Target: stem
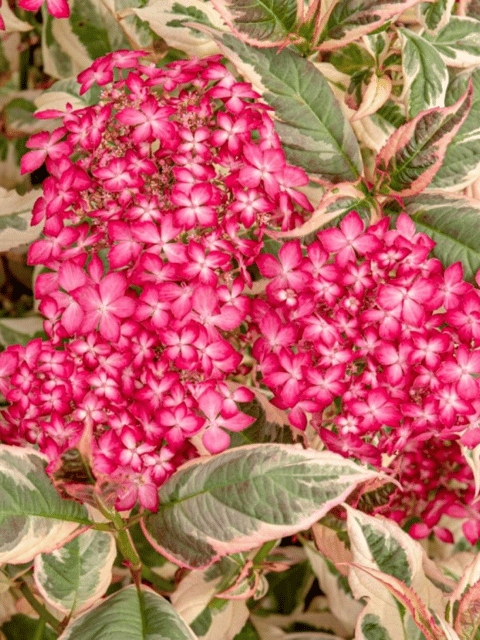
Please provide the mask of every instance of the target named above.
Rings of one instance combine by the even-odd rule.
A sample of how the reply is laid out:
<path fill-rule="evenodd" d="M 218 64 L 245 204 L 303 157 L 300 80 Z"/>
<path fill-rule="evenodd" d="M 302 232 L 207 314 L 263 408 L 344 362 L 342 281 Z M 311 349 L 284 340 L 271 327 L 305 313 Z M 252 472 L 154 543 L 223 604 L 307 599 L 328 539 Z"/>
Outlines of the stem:
<path fill-rule="evenodd" d="M 46 625 L 45 619 L 44 618 L 40 618 L 37 624 L 35 629 L 35 633 L 32 639 L 33 640 L 42 640 Z"/>
<path fill-rule="evenodd" d="M 59 622 L 33 594 L 25 581 L 20 582 L 19 590 L 28 602 L 32 607 L 47 624 L 52 627 L 55 632 L 58 632 L 58 628 Z"/>
<path fill-rule="evenodd" d="M 277 540 L 274 540 L 265 542 L 256 554 L 253 559 L 253 565 L 258 565 L 269 555 L 270 551 L 274 548 L 277 543 Z"/>
<path fill-rule="evenodd" d="M 153 585 L 159 591 L 165 594 L 171 593 L 174 591 L 175 587 L 173 583 L 157 575 L 151 568 L 146 565 L 142 565 L 142 577 Z"/>

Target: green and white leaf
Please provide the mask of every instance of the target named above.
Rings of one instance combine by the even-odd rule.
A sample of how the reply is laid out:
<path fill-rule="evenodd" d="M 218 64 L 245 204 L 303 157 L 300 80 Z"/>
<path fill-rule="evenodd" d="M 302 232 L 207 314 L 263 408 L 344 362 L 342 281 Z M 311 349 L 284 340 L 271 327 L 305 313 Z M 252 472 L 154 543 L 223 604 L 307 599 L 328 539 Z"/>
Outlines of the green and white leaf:
<path fill-rule="evenodd" d="M 349 581 L 355 598 L 368 597 L 368 602 L 361 615 L 361 627 L 376 626 L 383 627 L 392 640 L 412 637 L 405 635 L 405 619 L 401 616 L 393 596 L 366 571 L 370 570 L 382 572 L 386 578 L 390 576 L 415 593 L 427 608 L 443 613 L 441 594 L 426 577 L 423 570 L 423 558 L 424 552 L 420 544 L 415 541 L 394 522 L 380 516 L 373 517 L 347 506 L 347 528 L 354 562 L 349 575 Z M 364 633 L 365 638 L 370 637 Z"/>
<path fill-rule="evenodd" d="M 36 585 L 46 602 L 65 614 L 77 614 L 90 606 L 103 595 L 109 587 L 112 577 L 112 568 L 116 555 L 116 544 L 114 536 L 110 533 L 100 531 L 90 530 L 84 532 L 63 546 L 47 554 L 43 553 L 36 556 L 34 563 L 34 576 Z"/>
<path fill-rule="evenodd" d="M 332 187 L 325 193 L 318 206 L 307 221 L 299 227 L 294 230 L 276 233 L 275 237 L 279 239 L 308 238 L 313 236 L 317 231 L 326 226 L 331 226 L 336 219 L 344 216 L 350 211 L 355 210 L 365 219 L 370 220 L 375 209 L 374 202 L 368 199 L 361 190 L 351 183 L 341 183 Z"/>
<path fill-rule="evenodd" d="M 336 454 L 303 449 L 294 445 L 261 444 L 244 446 L 225 451 L 213 457 L 203 457 L 185 464 L 159 490 L 160 507 L 158 512 L 147 516 L 141 524 L 150 543 L 173 562 L 192 568 L 207 567 L 223 555 L 250 550 L 268 541 L 291 535 L 307 528 L 337 504 L 343 501 L 358 484 L 378 476 L 376 472 L 366 469 Z"/>
<path fill-rule="evenodd" d="M 276 129 L 280 137 L 288 161 L 329 182 L 355 179 L 362 173 L 363 167 L 359 146 L 351 126 L 345 117 L 325 78 L 311 62 L 289 49 L 278 51 L 256 48 L 242 42 L 228 33 L 217 38 L 221 51 L 262 96 L 267 103 L 275 109 Z"/>
<path fill-rule="evenodd" d="M 476 69 L 472 74 L 465 72 L 455 78 L 448 87 L 445 99 L 446 106 L 450 106 L 464 93 L 470 77 L 473 85 L 473 93 L 472 106 L 467 117 L 455 136 L 448 146 L 443 163 L 428 187 L 430 189 L 444 189 L 452 191 L 460 191 L 471 184 L 480 177 L 480 69 Z"/>
<path fill-rule="evenodd" d="M 68 78 L 77 75 L 92 62 L 84 55 L 82 60 L 78 61 L 68 55 L 61 45 L 53 31 L 59 28 L 57 24 L 59 21 L 48 12 L 44 6 L 42 10 L 42 36 L 41 40 L 42 50 L 42 62 L 45 73 L 54 78 Z"/>
<path fill-rule="evenodd" d="M 55 489 L 45 472 L 47 457 L 33 450 L 0 444 L 0 562 L 16 564 L 28 562 L 40 553 L 49 552 L 61 545 L 64 540 L 77 529 L 78 524 L 92 524 L 84 507 L 76 502 L 62 499 Z"/>
<path fill-rule="evenodd" d="M 431 2 L 421 2 L 416 6 L 417 14 L 420 23 L 430 35 L 434 35 L 437 31 L 441 29 L 447 24 L 451 17 L 452 9 L 455 4 L 455 0 L 434 0 Z"/>
<path fill-rule="evenodd" d="M 363 609 L 363 605 L 354 599 L 347 580 L 322 553 L 316 550 L 313 544 L 306 542 L 304 546 L 312 568 L 318 580 L 321 590 L 326 596 L 330 610 L 342 624 L 349 636 L 353 635 L 358 617 Z"/>
<path fill-rule="evenodd" d="M 478 21 L 472 18 L 452 16 L 448 22 L 436 35 L 431 41 L 448 66 L 459 67 L 464 68 L 480 64 L 480 31 L 478 28 Z"/>
<path fill-rule="evenodd" d="M 180 617 L 168 601 L 145 586 L 142 586 L 140 596 L 135 586 L 131 585 L 117 592 L 71 622 L 60 636 L 58 640 L 110 640 L 114 638 L 124 638 L 130 640 L 198 640 L 197 637 Z"/>
<path fill-rule="evenodd" d="M 211 3 L 200 0 L 150 0 L 144 7 L 130 9 L 136 16 L 147 23 L 150 28 L 167 42 L 169 46 L 179 49 L 189 55 L 204 56 L 211 55 L 218 52 L 218 48 L 211 34 L 200 31 L 197 27 L 201 25 L 208 27 L 216 32 L 222 32 L 227 28 L 220 15 L 214 8 Z"/>
<path fill-rule="evenodd" d="M 343 47 L 347 44 L 356 40 L 362 36 L 371 33 L 393 18 L 398 16 L 411 7 L 418 3 L 418 0 L 339 0 L 330 4 L 330 10 L 325 13 L 322 23 L 319 27 L 320 35 L 317 45 L 320 51 L 331 51 Z"/>
<path fill-rule="evenodd" d="M 243 41 L 258 46 L 276 46 L 282 43 L 294 28 L 297 15 L 297 0 L 212 0 L 212 4 L 222 17 L 233 33 Z"/>
<path fill-rule="evenodd" d="M 413 118 L 421 112 L 434 107 L 444 107 L 444 101 L 449 79 L 447 67 L 441 56 L 437 52 L 434 46 L 419 35 L 408 29 L 399 29 L 403 43 L 402 65 L 405 80 L 404 91 L 409 118 Z"/>
<path fill-rule="evenodd" d="M 457 195 L 439 191 L 432 191 L 404 199 L 405 210 L 412 218 L 418 230 L 424 232 L 437 243 L 433 253 L 442 263 L 446 267 L 458 261 L 462 262 L 465 278 L 473 282 L 476 273 L 480 268 L 480 203 L 476 200 Z"/>
<path fill-rule="evenodd" d="M 93 86 L 81 96 L 79 94 L 80 86 L 75 77 L 60 79 L 35 99 L 35 107 L 40 111 L 52 109 L 61 111 L 65 111 L 67 103 L 71 104 L 74 110 L 81 109 L 93 104 L 97 104 L 100 98 L 100 88 L 95 85 Z"/>
<path fill-rule="evenodd" d="M 224 640 L 234 640 L 236 636 L 243 628 L 250 614 L 245 600 L 235 600 L 217 599 L 212 602 L 197 618 L 190 623 L 191 628 L 200 640 L 216 640 L 221 637 Z"/>
<path fill-rule="evenodd" d="M 42 229 L 42 224 L 31 227 L 32 210 L 34 203 L 40 194 L 40 190 L 32 190 L 23 195 L 19 195 L 15 190 L 7 190 L 0 187 L 0 252 L 4 252 L 21 245 L 28 244 L 39 237 Z"/>
<path fill-rule="evenodd" d="M 471 108 L 473 93 L 473 83 L 469 82 L 466 93 L 460 97 L 451 107 L 435 108 L 422 112 L 395 131 L 377 156 L 376 163 L 376 171 L 380 179 L 379 190 L 385 193 L 393 192 L 403 197 L 414 195 L 424 190 L 441 166 L 448 146 L 465 120 Z"/>

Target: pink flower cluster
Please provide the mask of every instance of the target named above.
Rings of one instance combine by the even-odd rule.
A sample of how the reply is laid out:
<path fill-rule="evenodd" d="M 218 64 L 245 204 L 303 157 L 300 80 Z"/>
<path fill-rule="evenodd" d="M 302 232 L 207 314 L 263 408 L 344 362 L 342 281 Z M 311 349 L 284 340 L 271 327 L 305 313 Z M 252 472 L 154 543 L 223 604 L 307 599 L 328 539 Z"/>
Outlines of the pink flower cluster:
<path fill-rule="evenodd" d="M 44 117 L 63 117 L 62 127 L 31 136 L 21 170 L 30 172 L 46 162 L 50 174 L 34 207 L 33 224 L 45 220 L 44 237 L 30 246 L 29 261 L 49 269 L 37 277 L 36 289 L 49 341 L 35 340 L 25 347 L 11 347 L 0 355 L 0 390 L 11 404 L 3 413 L 0 436 L 5 443 L 37 445 L 55 465 L 63 451 L 77 446 L 90 454 L 94 475 L 115 480 L 123 487 L 115 504 L 118 509 L 132 508 L 138 498 L 144 508 L 157 508 L 157 489 L 179 465 L 198 451 L 199 441 L 212 454 L 229 447 L 229 431 L 239 431 L 254 422 L 236 404 L 252 400 L 253 392 L 232 382 L 241 368 L 244 338 L 241 326 L 250 312 L 251 300 L 243 291 L 251 279 L 248 269 L 262 249 L 266 224 L 288 229 L 302 221 L 312 206 L 296 188 L 309 182 L 304 172 L 287 164 L 267 110 L 249 84 L 237 82 L 216 57 L 172 63 L 163 69 L 142 60 L 145 52 L 119 51 L 99 59 L 78 77 L 84 92 L 95 83 L 104 88 L 99 104 L 76 111 L 42 113 Z"/>
<path fill-rule="evenodd" d="M 437 525 L 442 514 L 469 518 L 463 532 L 474 543 L 480 536 L 480 508 L 473 505 L 473 475 L 460 451 L 460 444 L 474 448 L 480 440 L 480 291 L 464 280 L 460 262 L 444 270 L 439 260 L 428 256 L 435 243 L 423 233 L 416 233 L 414 224 L 406 214 L 399 215 L 396 229 L 390 229 L 388 217 L 366 230 L 358 214 L 351 211 L 337 228 L 323 229 L 305 250 L 297 240 L 284 243 L 277 258 L 263 253 L 256 261 L 267 282 L 264 297 L 254 300 L 252 314 L 258 330 L 253 350 L 261 380 L 274 394 L 273 404 L 289 411 L 290 423 L 302 431 L 310 420 L 328 449 L 381 468 L 386 462 L 402 485 L 383 512 L 403 522 L 415 515 L 423 521 L 410 529 L 413 536 L 424 537 L 434 528 L 437 534 L 451 540 L 451 534 Z"/>

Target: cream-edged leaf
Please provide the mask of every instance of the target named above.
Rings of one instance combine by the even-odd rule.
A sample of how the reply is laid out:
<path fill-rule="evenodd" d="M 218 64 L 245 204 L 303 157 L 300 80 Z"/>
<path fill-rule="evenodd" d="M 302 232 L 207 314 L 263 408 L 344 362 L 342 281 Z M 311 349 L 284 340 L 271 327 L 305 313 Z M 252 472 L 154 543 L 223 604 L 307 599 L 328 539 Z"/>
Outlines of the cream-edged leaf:
<path fill-rule="evenodd" d="M 38 554 L 49 552 L 62 545 L 63 541 L 77 529 L 79 524 L 88 525 L 92 524 L 85 508 L 76 502 L 62 499 L 53 486 L 45 472 L 47 457 L 37 451 L 15 446 L 0 445 L 0 562 L 18 564 L 30 561 Z"/>
<path fill-rule="evenodd" d="M 148 515 L 141 524 L 151 544 L 168 558 L 182 565 L 194 568 L 206 567 L 222 556 L 255 548 L 267 541 L 293 534 L 307 528 L 331 509 L 345 499 L 357 485 L 379 475 L 336 454 L 302 449 L 295 445 L 262 444 L 242 446 L 225 451 L 213 457 L 203 457 L 186 463 L 159 490 L 160 507 L 157 513 Z"/>
<path fill-rule="evenodd" d="M 34 577 L 36 585 L 46 602 L 65 614 L 77 614 L 90 606 L 105 593 L 112 579 L 112 568 L 116 555 L 116 545 L 114 536 L 110 533 L 100 531 L 90 530 L 82 533 L 61 547 L 47 554 L 43 553 L 36 556 L 34 563 Z"/>
<path fill-rule="evenodd" d="M 445 103 L 445 95 L 449 80 L 447 66 L 433 45 L 416 33 L 408 29 L 400 29 L 403 45 L 402 65 L 403 69 L 405 86 L 404 90 L 409 117 L 413 118 L 421 112 L 434 107 L 443 107 Z"/>
<path fill-rule="evenodd" d="M 197 637 L 180 617 L 168 601 L 148 588 L 142 585 L 140 595 L 135 586 L 131 585 L 115 593 L 106 599 L 97 602 L 97 604 L 71 622 L 59 638 L 59 640 L 110 640 L 117 638 L 132 640 L 198 640 Z"/>

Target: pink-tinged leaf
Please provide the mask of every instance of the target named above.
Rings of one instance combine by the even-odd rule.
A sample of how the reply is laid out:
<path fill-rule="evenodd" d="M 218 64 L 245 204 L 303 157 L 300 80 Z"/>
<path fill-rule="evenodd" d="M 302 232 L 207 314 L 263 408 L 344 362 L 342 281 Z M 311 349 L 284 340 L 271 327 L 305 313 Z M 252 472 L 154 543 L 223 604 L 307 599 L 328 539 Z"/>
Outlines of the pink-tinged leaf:
<path fill-rule="evenodd" d="M 320 35 L 317 41 L 317 48 L 321 51 L 332 51 L 358 39 L 363 35 L 370 33 L 416 4 L 418 0 L 341 0 L 331 3 L 330 11 L 326 12 L 316 30 Z"/>
<path fill-rule="evenodd" d="M 414 590 L 407 586 L 400 580 L 390 575 L 384 573 L 376 569 L 366 567 L 355 563 L 351 563 L 351 567 L 366 574 L 372 578 L 383 587 L 394 597 L 396 601 L 402 604 L 410 614 L 416 626 L 424 635 L 426 640 L 449 640 L 444 631 L 437 623 L 425 604 Z"/>
<path fill-rule="evenodd" d="M 280 240 L 290 238 L 299 238 L 307 236 L 317 231 L 333 220 L 353 210 L 362 214 L 362 216 L 374 220 L 376 212 L 373 203 L 368 200 L 363 192 L 350 182 L 342 182 L 332 187 L 324 194 L 317 207 L 306 222 L 299 227 L 289 231 L 275 233 L 269 232 L 269 234 Z"/>
<path fill-rule="evenodd" d="M 212 4 L 225 21 L 234 35 L 242 41 L 258 47 L 269 47 L 278 46 L 284 43 L 288 35 L 293 31 L 297 16 L 297 0 L 275 0 L 274 2 L 266 3 L 259 0 L 212 0 Z"/>
<path fill-rule="evenodd" d="M 376 158 L 376 172 L 380 179 L 378 188 L 387 193 L 394 193 L 404 197 L 418 194 L 426 188 L 441 166 L 448 146 L 467 116 L 472 103 L 473 91 L 473 83 L 469 82 L 467 92 L 452 106 L 442 108 L 438 107 L 419 113 L 414 119 L 399 127 L 389 139 Z"/>
<path fill-rule="evenodd" d="M 256 444 L 233 448 L 213 457 L 204 457 L 187 462 L 159 490 L 159 511 L 148 516 L 142 524 L 145 534 L 155 548 L 178 564 L 192 568 L 199 568 L 208 566 L 224 555 L 253 549 L 266 541 L 278 539 L 306 529 L 347 497 L 355 487 L 379 475 L 336 454 L 303 449 L 293 445 L 269 444 Z"/>

